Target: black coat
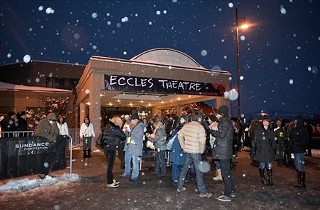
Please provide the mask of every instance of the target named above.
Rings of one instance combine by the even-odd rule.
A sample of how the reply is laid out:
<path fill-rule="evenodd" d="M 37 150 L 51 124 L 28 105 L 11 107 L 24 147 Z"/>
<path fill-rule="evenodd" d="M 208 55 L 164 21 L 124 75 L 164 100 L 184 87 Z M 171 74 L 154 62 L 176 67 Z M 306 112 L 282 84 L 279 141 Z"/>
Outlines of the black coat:
<path fill-rule="evenodd" d="M 233 150 L 233 141 L 234 129 L 231 120 L 227 117 L 223 117 L 221 118 L 220 118 L 217 131 L 213 130 L 208 131 L 212 134 L 212 135 L 216 137 L 216 139 L 214 147 L 212 153 L 214 158 L 219 159 L 230 159 L 232 158 Z"/>
<path fill-rule="evenodd" d="M 299 127 L 297 127 L 293 128 L 290 132 L 289 142 L 289 146 L 291 153 L 305 153 L 307 147 L 309 143 L 310 138 L 309 135 L 307 128 L 303 126 Z"/>
<path fill-rule="evenodd" d="M 105 149 L 110 150 L 115 150 L 120 141 L 124 141 L 126 139 L 126 135 L 125 134 L 120 127 L 116 125 L 112 122 L 108 122 L 102 134 L 101 140 L 101 144 L 103 145 Z"/>
<path fill-rule="evenodd" d="M 257 149 L 256 150 L 255 160 L 259 162 L 267 163 L 271 163 L 275 158 L 276 138 L 274 132 L 270 127 L 266 130 L 262 125 L 257 128 L 257 129 L 254 136 L 256 144 Z"/>

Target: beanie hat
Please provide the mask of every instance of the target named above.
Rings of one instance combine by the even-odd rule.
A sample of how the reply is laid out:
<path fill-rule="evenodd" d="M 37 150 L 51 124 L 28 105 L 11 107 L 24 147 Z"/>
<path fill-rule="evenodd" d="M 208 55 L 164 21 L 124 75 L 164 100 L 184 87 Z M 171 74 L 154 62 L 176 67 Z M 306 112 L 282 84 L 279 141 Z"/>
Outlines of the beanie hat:
<path fill-rule="evenodd" d="M 184 119 L 186 123 L 187 121 L 188 123 L 188 116 L 186 115 L 182 115 L 180 119 Z"/>
<path fill-rule="evenodd" d="M 132 114 L 130 118 L 130 120 L 134 120 L 139 119 L 139 116 L 136 112 L 135 114 Z"/>
<path fill-rule="evenodd" d="M 192 113 L 192 121 L 198 121 L 199 118 L 203 117 L 203 116 L 201 112 L 197 110 L 193 110 Z"/>
<path fill-rule="evenodd" d="M 217 121 L 217 119 L 215 115 L 211 115 L 210 114 L 209 119 L 213 122 Z"/>
<path fill-rule="evenodd" d="M 217 114 L 224 116 L 228 116 L 229 112 L 229 108 L 225 105 L 222 105 L 222 107 L 221 105 L 217 111 Z"/>
<path fill-rule="evenodd" d="M 55 113 L 49 113 L 47 117 L 48 120 L 57 121 L 57 117 Z"/>

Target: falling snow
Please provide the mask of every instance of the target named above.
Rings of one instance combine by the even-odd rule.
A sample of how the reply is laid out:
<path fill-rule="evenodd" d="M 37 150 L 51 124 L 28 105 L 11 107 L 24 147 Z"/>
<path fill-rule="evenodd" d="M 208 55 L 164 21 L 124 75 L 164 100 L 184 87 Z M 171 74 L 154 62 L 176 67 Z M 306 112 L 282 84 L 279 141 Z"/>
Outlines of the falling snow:
<path fill-rule="evenodd" d="M 320 95 L 319 59 L 320 49 L 320 28 L 315 26 L 319 22 L 320 6 L 320 1 L 298 1 L 291 0 L 271 3 L 267 1 L 218 1 L 214 4 L 209 1 L 191 1 L 173 0 L 169 1 L 143 0 L 133 3 L 129 1 L 98 1 L 88 6 L 87 1 L 71 2 L 63 2 L 54 0 L 47 4 L 43 4 L 36 1 L 28 0 L 24 1 L 1 1 L 0 6 L 0 27 L 2 32 L 0 61 L 2 65 L 24 62 L 28 63 L 34 60 L 80 64 L 87 64 L 91 56 L 105 56 L 124 59 L 129 59 L 147 50 L 154 48 L 172 48 L 187 54 L 206 69 L 230 71 L 230 89 L 237 86 L 237 73 L 235 23 L 235 8 L 238 8 L 238 15 L 239 21 L 245 20 L 251 25 L 247 30 L 239 30 L 240 49 L 239 64 L 241 75 L 241 108 L 245 115 L 249 115 L 261 109 L 276 110 L 291 113 L 299 113 L 316 114 L 320 113 L 319 99 Z M 29 81 L 40 82 L 41 77 L 29 78 Z M 303 101 L 293 95 L 305 95 Z M 237 104 L 233 102 L 233 112 L 235 112 Z M 291 88 L 285 89 L 289 82 Z M 287 107 L 283 104 L 295 104 Z M 68 36 L 63 31 L 69 31 Z"/>

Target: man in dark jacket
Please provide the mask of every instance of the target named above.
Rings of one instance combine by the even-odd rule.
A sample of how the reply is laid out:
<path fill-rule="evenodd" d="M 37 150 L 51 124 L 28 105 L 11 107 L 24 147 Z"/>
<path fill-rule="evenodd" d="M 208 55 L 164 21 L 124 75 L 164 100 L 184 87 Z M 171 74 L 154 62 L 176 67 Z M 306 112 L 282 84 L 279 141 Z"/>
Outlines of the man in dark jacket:
<path fill-rule="evenodd" d="M 113 173 L 113 169 L 116 152 L 116 146 L 120 143 L 118 142 L 123 141 L 127 138 L 126 137 L 125 133 L 121 129 L 123 122 L 120 117 L 116 116 L 115 116 L 108 122 L 106 122 L 105 130 L 103 131 L 102 136 L 101 142 L 103 146 L 105 155 L 106 155 L 107 165 L 107 187 L 112 188 L 120 187 L 119 186 L 119 182 L 114 179 Z"/>
<path fill-rule="evenodd" d="M 289 139 L 290 137 L 289 145 L 290 143 L 290 150 L 294 155 L 294 161 L 297 174 L 298 183 L 295 187 L 301 189 L 299 188 L 304 188 L 306 187 L 305 182 L 305 171 L 304 162 L 305 164 L 304 158 L 305 152 L 310 140 L 308 131 L 306 127 L 304 125 L 303 118 L 299 116 L 294 121 L 294 127 L 290 132 Z"/>
<path fill-rule="evenodd" d="M 224 195 L 218 197 L 218 200 L 223 201 L 231 201 L 231 197 L 235 197 L 235 189 L 233 175 L 231 172 L 231 163 L 233 147 L 233 141 L 234 129 L 231 121 L 229 118 L 229 108 L 224 105 L 219 107 L 216 117 L 219 121 L 218 127 L 218 131 L 212 130 L 209 132 L 216 137 L 215 148 L 213 153 L 213 157 L 220 160 L 222 177 L 223 177 L 225 186 Z"/>

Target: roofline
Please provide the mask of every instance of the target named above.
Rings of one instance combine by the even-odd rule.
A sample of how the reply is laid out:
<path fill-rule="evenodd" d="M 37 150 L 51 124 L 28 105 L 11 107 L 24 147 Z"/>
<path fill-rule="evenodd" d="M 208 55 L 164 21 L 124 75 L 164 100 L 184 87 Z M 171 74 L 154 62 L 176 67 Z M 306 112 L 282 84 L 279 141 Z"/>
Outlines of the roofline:
<path fill-rule="evenodd" d="M 152 48 L 154 49 L 150 49 L 139 54 L 130 59 L 130 60 L 134 60 L 140 57 L 145 54 L 153 51 L 162 50 L 166 50 L 176 52 L 181 54 L 187 57 L 191 60 L 197 65 L 201 68 L 202 68 L 206 69 L 204 67 L 200 65 L 197 61 L 187 54 L 178 50 L 170 48 Z"/>
<path fill-rule="evenodd" d="M 200 68 L 181 66 L 174 65 L 162 64 L 154 63 L 141 61 L 131 60 L 122 59 L 118 58 L 107 57 L 99 56 L 93 56 L 89 59 L 92 60 L 109 60 L 117 62 L 132 63 L 141 64 L 152 65 L 162 67 L 170 67 L 186 69 L 197 71 L 205 71 L 209 73 L 220 73 L 230 75 L 232 74 L 228 71 L 220 70 L 212 70 L 204 68 Z"/>

